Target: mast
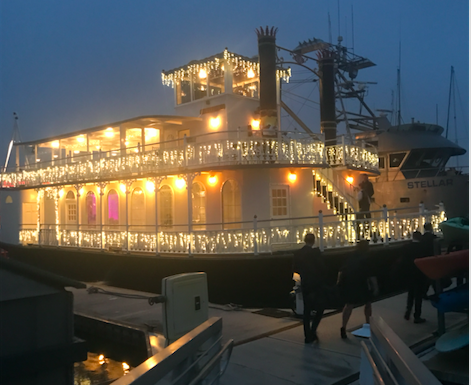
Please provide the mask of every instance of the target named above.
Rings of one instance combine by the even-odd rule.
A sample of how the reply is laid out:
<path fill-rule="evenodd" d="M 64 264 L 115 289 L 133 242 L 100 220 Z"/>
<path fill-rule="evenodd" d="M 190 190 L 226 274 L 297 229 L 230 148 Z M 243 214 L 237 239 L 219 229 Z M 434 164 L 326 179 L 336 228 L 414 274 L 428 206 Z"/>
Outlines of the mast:
<path fill-rule="evenodd" d="M 14 142 L 15 143 L 17 143 L 21 141 L 20 139 L 18 121 L 18 116 L 15 111 L 14 113 L 13 111 L 14 122 L 12 136 L 12 138 L 9 144 L 5 163 L 3 170 L 3 172 L 6 172 L 10 157 Z"/>
<path fill-rule="evenodd" d="M 398 100 L 397 111 L 397 125 L 400 125 L 401 123 L 401 81 L 400 77 L 401 65 L 401 40 L 399 43 L 399 66 L 397 72 L 397 91 L 398 95 L 397 96 Z"/>
<path fill-rule="evenodd" d="M 449 94 L 448 103 L 447 116 L 446 133 L 445 137 L 448 138 L 449 121 L 450 115 L 450 111 L 452 95 L 452 89 L 454 93 L 454 91 L 453 87 L 454 75 L 454 68 L 452 65 L 451 68 L 450 80 L 449 89 Z"/>

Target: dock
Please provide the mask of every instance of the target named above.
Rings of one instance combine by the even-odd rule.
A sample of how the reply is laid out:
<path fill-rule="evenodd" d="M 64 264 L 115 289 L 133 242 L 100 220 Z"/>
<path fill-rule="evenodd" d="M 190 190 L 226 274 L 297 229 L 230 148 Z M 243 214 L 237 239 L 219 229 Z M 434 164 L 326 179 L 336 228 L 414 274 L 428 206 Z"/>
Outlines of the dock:
<path fill-rule="evenodd" d="M 302 321 L 289 309 L 247 309 L 231 304 L 223 305 L 209 304 L 209 317 L 221 317 L 223 321 L 223 343 L 233 338 L 234 346 L 228 367 L 220 382 L 221 385 L 249 384 L 266 384 L 279 385 L 310 384 L 341 385 L 358 383 L 360 367 L 361 339 L 349 333 L 360 328 L 364 322 L 363 308 L 359 307 L 354 309 L 347 328 L 348 339 L 344 340 L 340 339 L 341 312 L 327 312 L 318 329 L 319 341 L 313 344 L 304 344 Z M 162 332 L 162 304 L 150 306 L 147 299 L 158 294 L 130 290 L 89 283 L 88 287 L 95 286 L 111 294 L 91 294 L 86 290 L 69 288 L 74 296 L 74 313 L 79 316 L 103 321 L 156 335 Z M 438 326 L 437 311 L 428 301 L 424 301 L 422 315 L 427 321 L 421 325 L 403 319 L 407 293 L 402 293 L 373 303 L 373 316 L 378 316 L 385 320 L 398 336 L 415 352 L 424 352 L 423 361 L 436 376 L 458 384 L 468 384 L 468 360 L 456 364 L 451 368 L 443 365 L 433 352 L 433 347 Z M 446 313 L 446 326 L 447 330 L 467 322 L 467 314 L 453 313 Z"/>

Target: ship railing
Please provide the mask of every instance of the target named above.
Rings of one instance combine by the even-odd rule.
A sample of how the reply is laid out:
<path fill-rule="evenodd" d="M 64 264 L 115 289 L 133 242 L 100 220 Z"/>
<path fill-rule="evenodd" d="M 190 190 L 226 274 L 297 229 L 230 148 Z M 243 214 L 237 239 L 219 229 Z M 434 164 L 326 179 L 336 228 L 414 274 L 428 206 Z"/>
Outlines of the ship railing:
<path fill-rule="evenodd" d="M 244 165 L 284 164 L 289 165 L 308 165 L 312 167 L 328 167 L 325 155 L 324 143 L 310 136 L 300 136 L 295 133 L 289 133 L 272 138 L 260 137 L 248 137 L 228 139 L 224 132 L 219 132 L 216 140 L 208 140 L 209 134 L 153 144 L 144 145 L 145 152 L 139 147 L 87 154 L 31 164 L 20 171 L 1 173 L 0 186 L 4 188 L 30 188 L 42 186 L 61 185 L 79 182 L 83 183 L 124 178 L 135 178 L 140 176 L 178 174 L 222 167 Z"/>
<path fill-rule="evenodd" d="M 316 238 L 316 244 L 321 250 L 351 246 L 360 240 L 367 240 L 374 244 L 388 244 L 411 239 L 414 231 L 423 232 L 423 227 L 426 222 L 431 222 L 436 233 L 441 234 L 437 225 L 446 219 L 443 206 L 431 211 L 427 210 L 422 206 L 413 208 L 388 209 L 385 205 L 382 209 L 363 213 L 336 215 L 324 215 L 320 211 L 318 216 L 259 220 L 255 215 L 252 221 L 225 223 L 208 223 L 192 224 L 191 229 L 185 224 L 135 226 L 101 225 L 76 225 L 41 224 L 34 228 L 30 225 L 20 225 L 20 242 L 25 245 L 31 244 L 104 250 L 121 252 L 166 253 L 183 255 L 232 254 L 250 253 L 259 254 L 295 249 L 301 245 L 306 234 L 313 233 Z M 364 216 L 369 213 L 370 219 Z"/>
<path fill-rule="evenodd" d="M 328 165 L 335 167 L 342 166 L 350 168 L 368 171 L 379 172 L 379 159 L 376 147 L 364 141 L 358 141 L 350 142 L 344 135 L 337 138 L 337 145 L 326 146 L 326 153 Z"/>
<path fill-rule="evenodd" d="M 323 167 L 343 165 L 356 169 L 377 171 L 378 158 L 374 148 L 368 148 L 363 144 L 342 144 L 331 146 L 326 150 L 323 143 L 314 136 L 297 132 L 279 131 L 274 138 L 263 137 L 256 134 L 249 136 L 239 131 L 218 132 L 146 145 L 106 151 L 99 151 L 46 161 L 32 162 L 18 171 L 12 171 L 0 174 L 0 188 L 22 188 L 102 181 L 128 177 L 133 178 L 145 175 L 162 175 L 203 170 L 223 166 L 280 164 L 293 165 L 307 165 L 311 167 Z"/>

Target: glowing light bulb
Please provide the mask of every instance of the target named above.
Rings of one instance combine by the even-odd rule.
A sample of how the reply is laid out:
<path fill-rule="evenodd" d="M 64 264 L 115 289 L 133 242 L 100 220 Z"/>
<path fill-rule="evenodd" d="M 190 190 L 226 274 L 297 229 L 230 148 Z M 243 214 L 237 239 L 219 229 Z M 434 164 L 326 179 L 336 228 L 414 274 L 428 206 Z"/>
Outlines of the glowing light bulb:
<path fill-rule="evenodd" d="M 177 188 L 181 189 L 185 187 L 185 183 L 186 184 L 184 179 L 182 178 L 178 178 L 175 180 L 175 184 Z"/>
<path fill-rule="evenodd" d="M 124 184 L 120 184 L 120 190 L 123 194 L 126 193 L 126 185 Z"/>
<path fill-rule="evenodd" d="M 106 130 L 105 135 L 106 137 L 110 138 L 114 137 L 114 131 L 112 127 L 108 127 Z"/>
<path fill-rule="evenodd" d="M 85 142 L 85 137 L 82 135 L 81 135 L 77 137 L 77 142 L 81 143 Z"/>
<path fill-rule="evenodd" d="M 59 148 L 59 141 L 53 141 L 51 144 L 52 147 L 55 148 Z"/>
<path fill-rule="evenodd" d="M 346 176 L 346 180 L 349 184 L 353 184 L 354 180 L 354 178 L 350 176 L 348 176 L 347 178 Z"/>
<path fill-rule="evenodd" d="M 210 119 L 209 124 L 211 128 L 215 129 L 219 128 L 221 124 L 221 120 L 219 116 L 218 117 Z"/>
<path fill-rule="evenodd" d="M 252 119 L 251 124 L 252 130 L 259 130 L 260 128 L 260 120 L 254 119 Z"/>
<path fill-rule="evenodd" d="M 290 172 L 290 174 L 288 176 L 289 181 L 291 182 L 295 182 L 297 178 L 297 176 L 294 172 Z"/>
<path fill-rule="evenodd" d="M 61 188 L 61 190 L 59 190 L 59 197 L 62 198 L 64 194 L 64 192 Z"/>
<path fill-rule="evenodd" d="M 247 73 L 247 77 L 250 78 L 254 78 L 255 76 L 255 74 L 252 68 L 250 68 Z"/>
<path fill-rule="evenodd" d="M 150 181 L 149 179 L 146 183 L 146 188 L 148 192 L 153 192 L 155 188 L 155 186 L 154 182 Z"/>
<path fill-rule="evenodd" d="M 214 175 L 210 175 L 208 178 L 208 183 L 211 185 L 213 185 L 217 183 L 217 177 Z"/>
<path fill-rule="evenodd" d="M 205 70 L 204 69 L 200 69 L 199 74 L 199 78 L 201 79 L 205 79 L 207 76 L 207 74 Z"/>

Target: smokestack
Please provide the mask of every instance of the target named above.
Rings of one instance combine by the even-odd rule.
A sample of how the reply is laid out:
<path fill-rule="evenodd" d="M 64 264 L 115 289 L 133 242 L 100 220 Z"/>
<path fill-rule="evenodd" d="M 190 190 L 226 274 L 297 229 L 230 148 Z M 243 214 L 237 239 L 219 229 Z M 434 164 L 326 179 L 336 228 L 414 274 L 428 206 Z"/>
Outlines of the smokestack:
<path fill-rule="evenodd" d="M 328 50 L 323 50 L 318 53 L 318 60 L 320 81 L 319 85 L 320 93 L 320 104 L 321 126 L 321 131 L 325 136 L 325 146 L 336 145 L 336 130 L 337 126 L 336 119 L 335 98 L 334 75 L 334 53 Z"/>
<path fill-rule="evenodd" d="M 267 26 L 265 30 L 261 27 L 256 30 L 258 38 L 259 61 L 260 69 L 260 107 L 261 129 L 271 131 L 278 130 L 277 97 L 276 61 L 277 57 L 276 50 L 276 36 L 277 28 L 271 26 L 271 29 Z"/>

